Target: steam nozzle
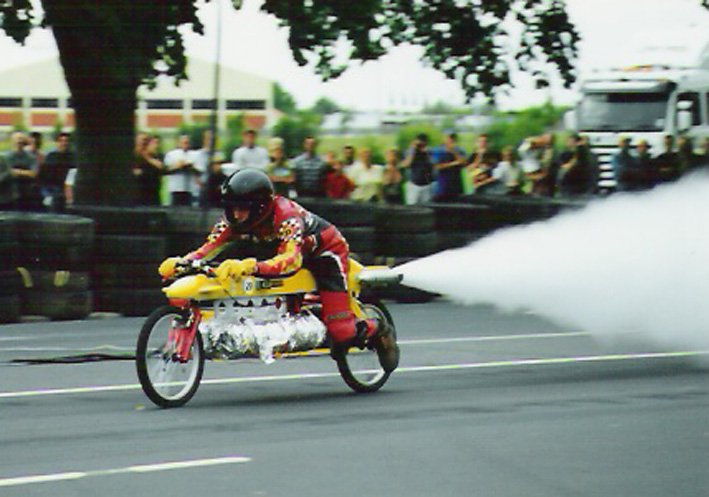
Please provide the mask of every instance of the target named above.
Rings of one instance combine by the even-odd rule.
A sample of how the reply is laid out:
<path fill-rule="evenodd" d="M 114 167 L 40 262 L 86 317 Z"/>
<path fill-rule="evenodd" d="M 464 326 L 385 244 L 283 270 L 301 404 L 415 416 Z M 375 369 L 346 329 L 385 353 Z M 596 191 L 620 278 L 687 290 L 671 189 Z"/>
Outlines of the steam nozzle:
<path fill-rule="evenodd" d="M 403 279 L 403 274 L 399 273 L 392 269 L 387 267 L 376 267 L 374 268 L 365 268 L 359 273 L 358 278 L 360 283 L 367 286 L 383 286 L 400 283 Z"/>

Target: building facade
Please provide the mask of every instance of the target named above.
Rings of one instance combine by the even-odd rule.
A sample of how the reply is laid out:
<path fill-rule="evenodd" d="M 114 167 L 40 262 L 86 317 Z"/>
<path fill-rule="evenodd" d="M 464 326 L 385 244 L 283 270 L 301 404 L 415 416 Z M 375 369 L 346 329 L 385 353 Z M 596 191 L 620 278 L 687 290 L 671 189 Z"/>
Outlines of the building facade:
<path fill-rule="evenodd" d="M 141 87 L 138 92 L 138 105 L 136 111 L 136 127 L 142 130 L 166 131 L 177 128 L 182 124 L 195 124 L 208 122 L 216 109 L 218 128 L 224 129 L 229 116 L 241 115 L 247 127 L 258 129 L 271 126 L 278 114 L 273 105 L 273 82 L 265 78 L 224 66 L 220 66 L 220 86 L 219 97 L 215 104 L 214 91 L 215 63 L 194 58 L 189 58 L 187 72 L 189 79 L 176 86 L 171 78 L 159 77 L 155 89 Z M 48 131 L 59 127 L 70 129 L 74 127 L 74 112 L 71 105 L 71 98 L 58 58 L 0 71 L 0 130 L 7 131 L 20 127 L 41 131 Z"/>

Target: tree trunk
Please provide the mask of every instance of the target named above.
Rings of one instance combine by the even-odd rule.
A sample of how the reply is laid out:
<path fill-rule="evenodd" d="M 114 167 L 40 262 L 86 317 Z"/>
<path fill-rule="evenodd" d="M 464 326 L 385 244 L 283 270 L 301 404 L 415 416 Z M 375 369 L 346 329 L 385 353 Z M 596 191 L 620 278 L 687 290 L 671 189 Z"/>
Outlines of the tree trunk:
<path fill-rule="evenodd" d="M 78 170 L 75 188 L 75 202 L 82 204 L 111 205 L 131 205 L 136 199 L 137 185 L 131 169 L 135 130 L 135 115 L 137 89 L 142 79 L 140 72 L 135 66 L 137 47 L 128 45 L 122 31 L 125 27 L 120 24 L 108 25 L 106 20 L 109 16 L 90 3 L 82 10 L 77 7 L 78 3 L 43 0 L 43 4 L 54 33 L 75 113 L 75 143 L 77 151 Z"/>

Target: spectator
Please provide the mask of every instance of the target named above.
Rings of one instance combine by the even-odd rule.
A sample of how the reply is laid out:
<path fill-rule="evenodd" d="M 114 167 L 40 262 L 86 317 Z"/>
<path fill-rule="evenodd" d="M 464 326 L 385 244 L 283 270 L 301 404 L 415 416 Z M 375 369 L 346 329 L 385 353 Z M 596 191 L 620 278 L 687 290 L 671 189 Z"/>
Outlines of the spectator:
<path fill-rule="evenodd" d="M 430 202 L 432 198 L 433 166 L 429 150 L 427 146 L 428 142 L 428 136 L 422 133 L 418 135 L 411 145 L 401 166 L 408 169 L 408 177 L 405 187 L 405 200 L 407 205 L 418 204 Z"/>
<path fill-rule="evenodd" d="M 522 162 L 522 168 L 531 186 L 531 193 L 540 196 L 551 196 L 553 192 L 552 184 L 553 185 L 555 169 L 554 163 L 553 140 L 553 134 L 547 133 L 542 135 L 528 138 L 524 140 L 518 151 L 520 157 Z"/>
<path fill-rule="evenodd" d="M 471 179 L 474 193 L 488 193 L 488 190 L 493 190 L 497 188 L 497 182 L 492 173 L 498 162 L 498 157 L 497 153 L 489 149 L 488 142 L 488 136 L 483 133 L 478 136 L 475 150 L 470 156 L 467 161 L 466 170 Z"/>
<path fill-rule="evenodd" d="M 159 153 L 159 137 L 142 134 L 141 138 L 141 142 L 135 152 L 135 162 L 133 172 L 137 178 L 138 186 L 138 200 L 141 205 L 160 205 L 160 187 L 165 167 Z"/>
<path fill-rule="evenodd" d="M 15 181 L 15 187 L 17 191 L 17 207 L 22 210 L 33 210 L 39 208 L 41 202 L 36 180 L 36 163 L 34 157 L 24 149 L 28 141 L 25 134 L 21 132 L 14 132 L 11 136 L 11 150 L 6 154 L 5 159 L 11 169 L 11 173 Z"/>
<path fill-rule="evenodd" d="M 253 168 L 265 171 L 269 163 L 269 159 L 267 151 L 262 147 L 256 145 L 257 132 L 252 129 L 247 129 L 242 134 L 242 145 L 233 152 L 232 157 L 232 162 L 237 169 L 244 168 Z"/>
<path fill-rule="evenodd" d="M 665 135 L 663 141 L 664 151 L 655 158 L 655 169 L 657 172 L 659 182 L 668 182 L 676 180 L 680 174 L 679 158 L 677 153 L 674 150 L 674 139 L 672 135 Z"/>
<path fill-rule="evenodd" d="M 594 160 L 589 148 L 583 141 L 579 140 L 575 151 L 568 161 L 560 164 L 557 174 L 556 185 L 556 189 L 559 195 L 563 197 L 568 197 L 591 194 L 595 189 L 594 182 L 593 166 Z"/>
<path fill-rule="evenodd" d="M 500 161 L 492 172 L 492 177 L 498 182 L 499 186 L 495 192 L 503 193 L 509 195 L 522 195 L 525 176 L 517 161 L 515 160 L 513 147 L 508 146 L 502 149 Z"/>
<path fill-rule="evenodd" d="M 385 154 L 385 162 L 382 180 L 382 191 L 384 202 L 391 204 L 402 204 L 402 176 L 399 165 L 399 153 L 397 149 L 389 149 Z"/>
<path fill-rule="evenodd" d="M 346 145 L 343 147 L 343 151 L 342 165 L 345 172 L 355 163 L 355 155 L 356 157 L 355 148 L 351 145 Z"/>
<path fill-rule="evenodd" d="M 354 184 L 355 188 L 349 197 L 355 201 L 368 202 L 379 201 L 382 197 L 383 175 L 384 167 L 380 165 L 373 165 L 371 159 L 371 150 L 367 148 L 362 148 L 359 153 L 359 160 L 348 170 L 347 175 Z"/>
<path fill-rule="evenodd" d="M 620 150 L 612 157 L 611 161 L 617 185 L 616 189 L 620 191 L 638 190 L 639 172 L 636 159 L 631 152 L 631 139 L 628 137 L 621 137 L 618 144 Z"/>
<path fill-rule="evenodd" d="M 76 161 L 74 152 L 70 148 L 70 135 L 65 132 L 60 132 L 55 137 L 55 149 L 49 152 L 46 156 L 44 162 L 39 170 L 37 177 L 44 205 L 54 211 L 59 211 L 63 209 L 66 200 L 65 195 L 65 181 L 69 171 L 76 168 Z"/>
<path fill-rule="evenodd" d="M 25 147 L 25 151 L 29 153 L 34 159 L 34 172 L 36 176 L 43 162 L 45 157 L 41 150 L 42 148 L 42 134 L 36 131 L 30 133 Z"/>
<path fill-rule="evenodd" d="M 292 167 L 294 175 L 294 184 L 297 196 L 318 197 L 325 197 L 324 184 L 324 180 L 326 172 L 326 165 L 316 153 L 317 143 L 315 137 L 309 136 L 304 139 L 303 146 L 303 153 L 294 159 L 292 163 Z"/>
<path fill-rule="evenodd" d="M 11 167 L 6 161 L 4 155 L 0 155 L 0 210 L 7 210 L 15 208 L 18 196 L 16 187 L 15 180 L 11 173 Z"/>
<path fill-rule="evenodd" d="M 345 172 L 341 162 L 337 161 L 333 152 L 327 152 L 325 155 L 325 162 L 327 167 L 327 171 L 324 185 L 325 193 L 328 198 L 339 199 L 348 199 L 355 187 L 354 183 L 350 179 Z"/>
<path fill-rule="evenodd" d="M 691 137 L 682 134 L 678 139 L 677 143 L 678 149 L 678 162 L 680 175 L 686 174 L 702 166 L 703 164 L 703 158 L 694 152 L 693 143 Z"/>
<path fill-rule="evenodd" d="M 195 160 L 195 156 L 194 152 L 190 150 L 190 141 L 188 135 L 180 135 L 178 143 L 178 147 L 168 152 L 165 157 L 165 162 L 167 178 L 167 187 L 169 195 L 169 204 L 174 206 L 178 205 L 187 206 L 191 206 L 194 200 L 193 193 L 195 186 L 199 181 L 199 173 L 194 166 Z"/>
<path fill-rule="evenodd" d="M 461 173 L 462 169 L 465 164 L 465 154 L 461 148 L 456 145 L 457 139 L 457 133 L 450 132 L 445 135 L 443 145 L 434 149 L 433 154 L 435 158 L 435 168 L 437 175 L 437 192 L 434 198 L 436 202 L 449 202 L 455 200 L 463 193 L 461 177 Z"/>
<path fill-rule="evenodd" d="M 288 161 L 285 156 L 283 148 L 283 138 L 275 137 L 269 141 L 269 162 L 266 171 L 274 186 L 276 193 L 283 196 L 289 197 L 292 186 L 294 181 L 294 177 Z"/>
<path fill-rule="evenodd" d="M 655 162 L 650 153 L 650 146 L 646 140 L 640 139 L 636 147 L 636 162 L 639 173 L 639 181 L 642 189 L 649 189 L 655 186 L 658 175 L 655 166 Z"/>
<path fill-rule="evenodd" d="M 203 203 L 208 207 L 222 207 L 221 202 L 221 187 L 227 179 L 227 175 L 222 170 L 222 164 L 218 161 L 212 161 L 209 166 L 209 172 L 206 184 L 204 188 L 204 192 Z"/>

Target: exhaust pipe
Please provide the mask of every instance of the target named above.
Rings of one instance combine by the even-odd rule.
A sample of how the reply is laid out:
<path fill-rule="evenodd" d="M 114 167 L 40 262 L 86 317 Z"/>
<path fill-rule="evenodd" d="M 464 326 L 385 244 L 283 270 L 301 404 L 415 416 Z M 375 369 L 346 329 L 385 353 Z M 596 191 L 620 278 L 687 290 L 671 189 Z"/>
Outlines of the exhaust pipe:
<path fill-rule="evenodd" d="M 399 273 L 388 267 L 384 266 L 380 267 L 365 268 L 358 274 L 358 279 L 361 284 L 367 286 L 386 286 L 400 283 L 403 279 L 403 274 Z"/>

